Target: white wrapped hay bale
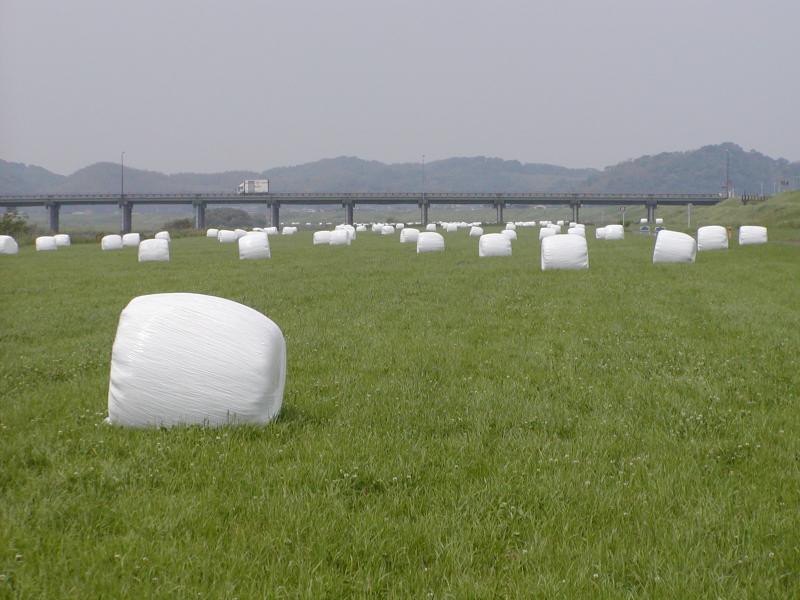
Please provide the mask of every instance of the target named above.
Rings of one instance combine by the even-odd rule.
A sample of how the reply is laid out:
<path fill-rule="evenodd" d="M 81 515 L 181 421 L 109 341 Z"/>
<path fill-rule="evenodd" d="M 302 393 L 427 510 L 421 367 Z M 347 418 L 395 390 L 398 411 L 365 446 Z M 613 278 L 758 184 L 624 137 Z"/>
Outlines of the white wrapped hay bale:
<path fill-rule="evenodd" d="M 349 231 L 345 229 L 341 229 L 335 230 L 330 234 L 329 244 L 333 246 L 346 246 L 351 244 L 351 240 Z"/>
<path fill-rule="evenodd" d="M 395 230 L 393 226 L 389 225 L 383 225 L 380 230 L 381 235 L 391 235 L 395 233 Z"/>
<path fill-rule="evenodd" d="M 211 426 L 247 423 L 264 424 L 273 419 L 281 408 L 286 372 L 286 349 L 284 337 L 278 326 L 264 315 L 248 307 L 225 299 L 197 294 L 173 293 L 141 296 L 133 299 L 122 312 L 113 346 L 108 399 L 109 423 L 132 427 L 168 427 L 193 424 Z"/>
<path fill-rule="evenodd" d="M 408 227 L 404 227 L 400 234 L 400 243 L 417 243 L 420 233 L 418 229 Z"/>
<path fill-rule="evenodd" d="M 123 247 L 138 247 L 141 241 L 141 237 L 139 233 L 127 233 L 122 236 L 122 241 Z"/>
<path fill-rule="evenodd" d="M 559 228 L 563 226 L 566 223 L 562 220 L 558 220 L 556 223 L 559 227 Z"/>
<path fill-rule="evenodd" d="M 164 239 L 149 239 L 141 242 L 139 246 L 138 255 L 138 262 L 165 262 L 170 260 L 170 242 Z"/>
<path fill-rule="evenodd" d="M 690 235 L 680 232 L 672 231 L 664 229 L 658 232 L 653 255 L 653 263 L 694 263 L 697 249 L 696 241 Z"/>
<path fill-rule="evenodd" d="M 577 235 L 557 234 L 541 239 L 541 267 L 542 271 L 563 269 L 572 270 L 588 269 L 588 246 L 585 238 Z"/>
<path fill-rule="evenodd" d="M 491 233 L 482 235 L 479 240 L 479 257 L 512 256 L 512 248 L 511 239 L 507 236 L 500 233 Z"/>
<path fill-rule="evenodd" d="M 293 235 L 298 231 L 297 227 L 293 226 L 286 226 L 281 230 L 281 234 L 287 236 Z"/>
<path fill-rule="evenodd" d="M 267 233 L 267 235 L 278 235 L 279 233 L 278 228 L 273 226 L 265 228 L 265 233 Z"/>
<path fill-rule="evenodd" d="M 236 235 L 234 231 L 222 229 L 218 233 L 218 241 L 221 243 L 233 243 L 237 241 Z"/>
<path fill-rule="evenodd" d="M 662 225 L 664 221 L 663 218 L 656 218 L 655 220 L 655 224 L 658 225 Z"/>
<path fill-rule="evenodd" d="M 36 251 L 52 251 L 57 250 L 57 245 L 54 236 L 41 236 L 36 238 L 35 245 Z"/>
<path fill-rule="evenodd" d="M 366 226 L 362 225 L 360 225 L 356 227 L 356 232 L 359 233 L 366 232 L 367 230 Z"/>
<path fill-rule="evenodd" d="M 550 223 L 547 227 L 553 231 L 557 234 L 560 234 L 562 230 L 561 226 L 556 224 Z"/>
<path fill-rule="evenodd" d="M 14 255 L 18 254 L 19 247 L 16 241 L 12 236 L 4 235 L 0 235 L 0 255 Z"/>
<path fill-rule="evenodd" d="M 121 235 L 113 234 L 102 236 L 101 241 L 101 249 L 105 251 L 108 250 L 117 250 L 123 248 L 122 239 Z"/>
<path fill-rule="evenodd" d="M 429 232 L 435 232 L 437 228 L 437 225 L 434 223 L 428 223 L 430 224 L 426 225 L 426 231 Z"/>
<path fill-rule="evenodd" d="M 56 234 L 54 237 L 57 247 L 69 247 L 71 244 L 71 240 L 69 234 Z"/>
<path fill-rule="evenodd" d="M 484 236 L 484 229 L 478 226 L 472 226 L 469 233 L 469 237 L 475 237 L 480 238 L 483 234 Z"/>
<path fill-rule="evenodd" d="M 168 231 L 160 231 L 155 234 L 155 239 L 158 239 L 165 240 L 168 242 L 172 241 L 171 240 L 170 235 Z"/>
<path fill-rule="evenodd" d="M 329 245 L 331 238 L 331 232 L 326 230 L 322 230 L 314 232 L 312 239 L 313 245 Z"/>
<path fill-rule="evenodd" d="M 539 239 L 540 241 L 547 237 L 553 236 L 558 234 L 551 228 L 549 227 L 542 227 L 539 232 Z"/>
<path fill-rule="evenodd" d="M 506 223 L 505 229 L 508 230 L 516 230 L 517 226 L 516 223 L 512 222 L 508 222 L 510 223 Z"/>
<path fill-rule="evenodd" d="M 516 240 L 517 238 L 517 234 L 515 230 L 509 229 L 505 229 L 501 231 L 501 235 L 503 235 L 509 239 L 510 240 Z"/>
<path fill-rule="evenodd" d="M 760 226 L 741 226 L 739 230 L 739 245 L 763 244 L 767 242 L 767 228 Z"/>
<path fill-rule="evenodd" d="M 206 233 L 206 237 L 211 238 L 216 238 L 218 237 L 219 229 L 215 228 L 209 228 Z"/>
<path fill-rule="evenodd" d="M 252 232 L 238 239 L 239 255 L 240 260 L 266 259 L 271 257 L 268 237 L 265 232 Z"/>
<path fill-rule="evenodd" d="M 712 225 L 698 228 L 697 233 L 697 250 L 702 251 L 724 249 L 728 249 L 728 240 L 726 227 L 720 226 Z"/>
<path fill-rule="evenodd" d="M 342 229 L 346 231 L 351 242 L 356 239 L 357 236 L 356 229 L 354 226 L 347 224 L 342 227 Z"/>
<path fill-rule="evenodd" d="M 426 231 L 427 232 L 420 233 L 418 237 L 416 249 L 417 253 L 422 253 L 444 251 L 445 247 L 445 241 L 443 236 L 439 233 Z"/>
<path fill-rule="evenodd" d="M 456 223 L 447 223 L 445 227 L 445 231 L 448 233 L 456 232 L 458 229 L 458 224 Z"/>
<path fill-rule="evenodd" d="M 567 234 L 576 235 L 578 235 L 585 238 L 585 231 L 583 228 L 577 227 L 570 227 L 567 232 Z"/>
<path fill-rule="evenodd" d="M 237 240 L 238 240 L 245 236 L 248 232 L 243 229 L 237 228 L 233 230 Z"/>
<path fill-rule="evenodd" d="M 600 240 L 601 239 L 605 239 L 605 227 L 599 227 L 598 229 L 597 227 L 595 231 L 596 235 L 596 239 Z"/>
<path fill-rule="evenodd" d="M 647 219 L 648 218 L 640 218 L 639 224 L 646 224 L 648 222 Z"/>
<path fill-rule="evenodd" d="M 398 223 L 396 224 L 395 225 L 395 229 L 398 231 L 400 231 L 404 229 L 405 228 L 405 224 L 403 223 Z"/>
<path fill-rule="evenodd" d="M 611 224 L 604 227 L 606 240 L 624 240 L 624 229 L 622 225 L 618 224 Z"/>

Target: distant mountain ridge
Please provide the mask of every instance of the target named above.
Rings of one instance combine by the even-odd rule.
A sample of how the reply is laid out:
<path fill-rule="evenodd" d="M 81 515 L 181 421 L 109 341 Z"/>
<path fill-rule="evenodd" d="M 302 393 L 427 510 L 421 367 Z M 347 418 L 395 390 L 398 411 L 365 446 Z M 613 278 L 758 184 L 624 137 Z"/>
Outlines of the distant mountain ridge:
<path fill-rule="evenodd" d="M 800 188 L 800 163 L 769 157 L 753 150 L 746 151 L 731 142 L 683 152 L 669 152 L 645 156 L 602 169 L 571 168 L 547 164 L 525 164 L 518 161 L 484 157 L 457 157 L 431 162 L 425 165 L 425 189 L 429 191 L 452 192 L 569 192 L 640 193 L 718 193 L 724 188 L 726 161 L 730 155 L 731 182 L 737 192 L 759 193 L 763 184 L 765 192 L 771 192 L 776 181 L 790 180 L 789 187 Z M 125 167 L 125 192 L 130 193 L 197 193 L 233 190 L 244 179 L 269 178 L 272 192 L 372 192 L 421 191 L 423 187 L 422 165 L 418 163 L 389 164 L 343 156 L 294 166 L 273 168 L 260 173 L 246 170 L 204 174 L 192 173 L 169 174 Z M 43 168 L 0 160 L 0 194 L 118 193 L 120 189 L 120 165 L 112 163 L 96 163 L 67 176 L 56 174 Z"/>

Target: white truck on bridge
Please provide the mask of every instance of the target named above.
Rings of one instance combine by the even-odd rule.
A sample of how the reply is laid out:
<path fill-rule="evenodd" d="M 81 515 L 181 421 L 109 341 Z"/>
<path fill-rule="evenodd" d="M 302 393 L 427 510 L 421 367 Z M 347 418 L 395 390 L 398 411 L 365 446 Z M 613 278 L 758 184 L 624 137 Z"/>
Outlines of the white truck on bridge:
<path fill-rule="evenodd" d="M 264 194 L 269 192 L 269 180 L 265 179 L 261 180 L 246 180 L 239 184 L 237 188 L 237 193 L 241 195 L 252 194 Z"/>

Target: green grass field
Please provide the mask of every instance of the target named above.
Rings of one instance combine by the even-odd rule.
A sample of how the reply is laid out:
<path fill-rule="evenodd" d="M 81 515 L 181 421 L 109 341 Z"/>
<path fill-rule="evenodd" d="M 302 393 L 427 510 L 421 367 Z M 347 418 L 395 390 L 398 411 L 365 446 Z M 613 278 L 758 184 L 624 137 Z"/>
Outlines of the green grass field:
<path fill-rule="evenodd" d="M 590 270 L 581 272 L 540 272 L 537 230 L 521 230 L 511 259 L 478 259 L 477 244 L 464 231 L 446 235 L 446 253 L 419 255 L 393 238 L 362 234 L 350 248 L 312 247 L 309 233 L 271 239 L 272 260 L 239 262 L 235 247 L 200 238 L 176 239 L 170 263 L 137 264 L 135 250 L 102 253 L 94 243 L 38 254 L 28 245 L 16 257 L 0 256 L 0 598 L 254 598 L 269 597 L 526 598 L 797 598 L 800 589 L 800 231 L 770 231 L 770 244 L 699 254 L 694 265 L 652 265 L 653 238 L 629 233 L 623 243 L 589 240 Z M 288 373 L 282 416 L 265 428 L 129 430 L 104 425 L 110 356 L 120 310 L 136 295 L 175 291 L 213 294 L 252 306 L 278 323 L 287 339 Z"/>

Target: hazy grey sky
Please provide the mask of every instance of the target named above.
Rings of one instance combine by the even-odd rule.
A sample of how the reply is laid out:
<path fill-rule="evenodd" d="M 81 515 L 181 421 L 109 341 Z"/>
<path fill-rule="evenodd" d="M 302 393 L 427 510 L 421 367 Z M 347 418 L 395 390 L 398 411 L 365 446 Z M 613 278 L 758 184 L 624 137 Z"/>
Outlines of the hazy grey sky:
<path fill-rule="evenodd" d="M 268 168 L 346 154 L 389 162 L 432 160 L 452 156 L 481 155 L 573 166 L 603 166 L 643 154 L 729 141 L 773 155 L 800 161 L 800 0 L 616 0 L 507 1 L 477 2 L 450 0 L 212 1 L 190 0 L 0 0 L 0 159 L 37 164 L 64 174 L 97 161 L 118 161 L 122 149 L 130 166 L 173 172 Z"/>

